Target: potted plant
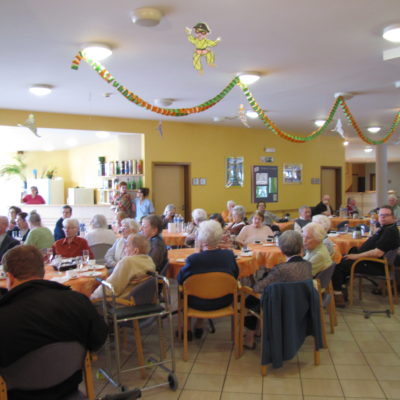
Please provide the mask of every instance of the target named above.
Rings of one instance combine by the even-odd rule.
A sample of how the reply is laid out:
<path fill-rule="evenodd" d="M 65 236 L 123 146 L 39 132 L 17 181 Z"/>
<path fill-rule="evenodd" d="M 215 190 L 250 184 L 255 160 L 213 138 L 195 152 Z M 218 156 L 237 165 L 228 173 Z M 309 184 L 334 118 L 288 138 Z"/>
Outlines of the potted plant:
<path fill-rule="evenodd" d="M 0 177 L 7 177 L 9 178 L 14 177 L 18 177 L 22 180 L 24 185 L 24 189 L 28 188 L 27 187 L 27 179 L 25 173 L 26 168 L 27 166 L 23 159 L 25 157 L 24 156 L 23 152 L 18 152 L 16 156 L 14 157 L 15 163 L 7 164 L 3 165 L 0 169 Z"/>

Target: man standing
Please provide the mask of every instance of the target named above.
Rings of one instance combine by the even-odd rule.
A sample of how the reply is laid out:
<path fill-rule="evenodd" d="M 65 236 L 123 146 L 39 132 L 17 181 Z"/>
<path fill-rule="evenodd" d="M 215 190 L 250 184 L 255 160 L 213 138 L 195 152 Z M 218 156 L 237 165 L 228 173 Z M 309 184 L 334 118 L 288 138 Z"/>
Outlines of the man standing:
<path fill-rule="evenodd" d="M 332 206 L 330 204 L 330 196 L 326 194 L 322 196 L 322 201 L 315 206 L 312 214 L 315 215 L 322 214 L 328 216 L 332 216 L 334 213 Z"/>
<path fill-rule="evenodd" d="M 12 249 L 3 257 L 2 261 L 7 277 L 7 287 L 9 292 L 0 299 L 0 367 L 7 367 L 28 353 L 51 343 L 60 342 L 76 341 L 82 344 L 86 349 L 95 350 L 99 349 L 105 341 L 107 334 L 107 325 L 86 296 L 72 290 L 68 287 L 52 281 L 44 280 L 44 269 L 43 258 L 39 250 L 32 246 L 24 245 Z M 59 385 L 40 391 L 40 397 L 35 397 L 33 392 L 10 391 L 9 398 L 13 398 L 13 392 L 16 398 L 38 398 L 45 400 L 68 397 L 68 395 L 77 391 L 79 384 L 82 380 L 82 372 L 78 371 Z"/>
<path fill-rule="evenodd" d="M 5 216 L 0 216 L 0 261 L 2 257 L 9 249 L 10 249 L 20 244 L 20 242 L 12 238 L 12 237 L 7 234 L 7 231 L 9 224 L 8 218 Z"/>
<path fill-rule="evenodd" d="M 300 233 L 301 233 L 304 226 L 311 222 L 311 208 L 305 205 L 304 205 L 299 208 L 299 218 L 296 219 L 294 225 L 294 230 Z"/>
<path fill-rule="evenodd" d="M 62 217 L 57 220 L 54 231 L 54 235 L 55 241 L 65 238 L 65 233 L 63 227 L 63 220 L 69 218 L 71 218 L 72 214 L 72 208 L 68 205 L 64 205 L 62 208 Z"/>
<path fill-rule="evenodd" d="M 364 244 L 353 253 L 344 256 L 341 262 L 337 265 L 332 278 L 333 285 L 335 292 L 335 300 L 339 306 L 344 306 L 344 299 L 342 293 L 342 287 L 345 283 L 347 278 L 350 274 L 352 264 L 357 259 L 366 257 L 375 258 L 382 258 L 388 251 L 396 249 L 400 246 L 400 239 L 399 232 L 396 225 L 396 219 L 393 212 L 392 206 L 385 205 L 380 208 L 378 216 L 381 228 L 377 230 L 375 234 L 368 239 Z M 357 272 L 373 275 L 384 275 L 383 264 L 370 261 L 365 261 L 358 264 L 357 268 Z"/>

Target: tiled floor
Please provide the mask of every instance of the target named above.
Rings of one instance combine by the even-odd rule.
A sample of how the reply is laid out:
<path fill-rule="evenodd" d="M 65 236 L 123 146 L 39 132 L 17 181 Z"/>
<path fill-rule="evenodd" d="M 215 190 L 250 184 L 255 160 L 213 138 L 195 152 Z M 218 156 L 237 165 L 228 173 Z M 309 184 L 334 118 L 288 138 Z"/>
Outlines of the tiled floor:
<path fill-rule="evenodd" d="M 192 340 L 189 349 L 189 361 L 185 362 L 181 360 L 182 348 L 181 343 L 175 343 L 176 353 L 176 373 L 180 387 L 174 392 L 167 387 L 153 389 L 143 392 L 142 397 L 146 399 L 213 400 L 282 400 L 363 399 L 400 399 L 400 307 L 396 305 L 396 314 L 390 318 L 383 314 L 378 314 L 368 319 L 364 319 L 361 308 L 357 304 L 351 309 L 338 310 L 338 325 L 334 334 L 328 333 L 328 349 L 321 350 L 321 366 L 313 366 L 312 340 L 307 340 L 296 357 L 285 363 L 283 368 L 276 370 L 269 369 L 267 377 L 261 377 L 259 348 L 253 351 L 246 351 L 240 359 L 235 359 L 230 340 L 230 320 L 216 321 L 216 334 L 207 333 L 202 340 Z M 131 388 L 152 385 L 166 381 L 167 373 L 159 368 L 155 371 L 149 371 L 147 379 L 140 379 L 138 372 L 126 373 L 122 382 Z M 363 305 L 370 309 L 385 308 L 387 299 L 367 294 L 363 300 Z M 158 348 L 157 336 L 152 332 L 145 337 L 145 349 L 153 354 Z M 97 394 L 115 393 L 116 389 L 102 380 L 95 380 Z M 93 366 L 94 370 L 105 362 L 101 354 L 99 359 Z M 126 351 L 124 357 L 129 355 Z"/>

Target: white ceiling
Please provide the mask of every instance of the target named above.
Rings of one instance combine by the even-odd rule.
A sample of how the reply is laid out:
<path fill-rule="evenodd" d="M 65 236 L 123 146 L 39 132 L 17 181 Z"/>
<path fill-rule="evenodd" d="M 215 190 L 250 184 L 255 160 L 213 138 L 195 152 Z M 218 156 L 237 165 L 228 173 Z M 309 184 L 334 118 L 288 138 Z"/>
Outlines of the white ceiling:
<path fill-rule="evenodd" d="M 149 1 L 121 0 L 114 2 L 102 0 L 1 0 L 0 25 L 0 46 L 2 57 L 0 80 L 1 93 L 0 108 L 123 117 L 149 119 L 166 119 L 130 103 L 118 93 L 109 97 L 103 95 L 114 90 L 84 62 L 78 71 L 70 70 L 71 61 L 84 42 L 98 41 L 110 43 L 114 48 L 114 54 L 103 63 L 117 79 L 132 91 L 151 103 L 157 98 L 176 98 L 173 107 L 191 107 L 213 97 L 240 71 L 261 71 L 264 77 L 250 88 L 258 102 L 281 128 L 294 133 L 305 134 L 314 130 L 313 119 L 326 117 L 336 92 L 352 92 L 356 95 L 347 103 L 362 128 L 378 124 L 388 129 L 400 104 L 400 89 L 395 89 L 394 82 L 400 80 L 400 59 L 383 61 L 381 52 L 400 46 L 382 40 L 381 31 L 385 26 L 400 22 L 400 0 L 254 0 L 250 2 L 204 0 L 200 1 L 168 0 Z M 222 40 L 214 49 L 217 67 L 207 68 L 201 77 L 192 67 L 193 46 L 187 41 L 184 28 L 194 26 L 198 22 L 207 22 L 212 30 L 210 40 L 221 36 Z M 248 104 L 238 87 L 215 107 L 203 113 L 174 119 L 191 122 L 241 125 L 239 119 L 225 119 L 216 123 L 213 118 L 234 117 L 241 103 Z M 150 28 L 134 25 L 130 19 L 130 11 L 143 6 L 154 6 L 162 10 L 164 17 L 158 26 Z M 55 91 L 42 99 L 28 93 L 28 86 L 39 83 L 54 85 Z M 355 137 L 352 131 L 343 120 L 346 136 Z M 263 127 L 260 121 L 248 120 L 251 127 Z M 393 141 L 399 140 L 399 131 Z M 267 128 L 266 135 L 273 135 Z"/>

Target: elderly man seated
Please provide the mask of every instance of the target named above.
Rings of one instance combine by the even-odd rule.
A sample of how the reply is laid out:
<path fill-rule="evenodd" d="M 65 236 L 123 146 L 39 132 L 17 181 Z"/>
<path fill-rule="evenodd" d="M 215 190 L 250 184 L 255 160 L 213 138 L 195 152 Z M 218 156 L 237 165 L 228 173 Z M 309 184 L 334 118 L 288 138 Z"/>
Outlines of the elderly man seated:
<path fill-rule="evenodd" d="M 155 265 L 152 259 L 148 254 L 150 250 L 150 243 L 144 236 L 137 234 L 129 236 L 126 248 L 126 256 L 119 261 L 111 274 L 106 281 L 113 286 L 116 296 L 120 297 L 127 298 L 135 285 L 135 279 L 142 277 L 148 272 L 155 272 Z M 91 299 L 103 298 L 103 290 L 101 285 L 91 294 Z"/>
<path fill-rule="evenodd" d="M 7 217 L 5 216 L 0 216 L 0 260 L 3 255 L 10 249 L 20 244 L 20 242 L 19 241 L 14 239 L 7 234 L 7 230 L 9 225 L 9 221 Z"/>
<path fill-rule="evenodd" d="M 113 245 L 116 240 L 116 236 L 112 230 L 108 229 L 107 221 L 105 216 L 100 214 L 95 214 L 90 222 L 91 230 L 86 234 L 85 238 L 90 246 L 98 244 L 106 244 Z"/>
<path fill-rule="evenodd" d="M 396 195 L 392 194 L 388 196 L 388 205 L 392 207 L 393 211 L 393 214 L 396 220 L 400 220 L 400 205 L 398 204 L 398 200 Z"/>
<path fill-rule="evenodd" d="M 312 278 L 312 264 L 302 258 L 303 248 L 303 242 L 301 234 L 297 232 L 288 230 L 282 233 L 279 237 L 279 247 L 286 258 L 286 262 L 277 265 L 265 273 L 264 277 L 255 284 L 253 290 L 257 293 L 263 293 L 264 289 L 269 285 L 276 282 L 288 282 L 301 281 Z M 257 317 L 252 316 L 245 317 L 245 324 L 247 331 L 244 343 L 244 347 L 248 349 L 255 349 L 255 343 L 254 339 L 257 321 Z M 260 302 L 255 296 L 248 296 L 246 300 L 246 307 L 259 312 L 260 308 Z"/>
<path fill-rule="evenodd" d="M 312 276 L 313 276 L 327 268 L 332 264 L 332 260 L 326 247 L 323 243 L 326 233 L 324 228 L 318 223 L 313 222 L 303 227 L 303 234 L 304 246 L 306 253 L 304 259 L 311 262 L 312 266 Z"/>
<path fill-rule="evenodd" d="M 314 207 L 313 211 L 313 215 L 315 215 L 322 214 L 327 216 L 331 216 L 334 214 L 334 210 L 330 204 L 330 196 L 326 194 L 324 194 L 320 202 Z"/>
<path fill-rule="evenodd" d="M 233 252 L 226 249 L 220 249 L 218 245 L 221 239 L 223 232 L 221 224 L 214 220 L 209 220 L 201 223 L 199 228 L 198 237 L 199 244 L 201 251 L 190 255 L 186 260 L 186 264 L 179 272 L 177 278 L 178 283 L 182 284 L 189 276 L 211 272 L 223 272 L 232 275 L 237 279 L 239 271 Z M 189 298 L 188 302 L 190 307 L 200 310 L 214 310 L 225 307 L 232 303 L 232 297 L 225 296 L 221 298 L 211 299 Z M 195 338 L 201 338 L 203 331 L 203 320 L 197 320 L 195 326 Z M 189 338 L 192 336 L 189 333 Z"/>
<path fill-rule="evenodd" d="M 294 223 L 294 230 L 300 233 L 302 233 L 302 228 L 311 222 L 311 208 L 305 205 L 303 205 L 298 209 L 299 213 L 299 218 L 296 219 Z"/>
<path fill-rule="evenodd" d="M 125 250 L 127 242 L 127 239 L 130 234 L 135 234 L 139 232 L 140 228 L 136 221 L 132 218 L 126 218 L 121 221 L 121 231 L 122 237 L 118 238 L 114 243 L 112 247 L 108 250 L 104 257 L 106 264 L 107 268 L 111 268 L 115 267 L 119 260 L 121 260 L 124 255 Z"/>
<path fill-rule="evenodd" d="M 156 266 L 156 269 L 159 273 L 168 262 L 168 252 L 165 244 L 161 236 L 162 230 L 162 222 L 161 217 L 153 214 L 147 216 L 142 219 L 142 225 L 141 229 L 142 233 L 150 242 L 151 247 L 149 253 L 150 256 L 153 260 Z"/>
<path fill-rule="evenodd" d="M 65 258 L 75 257 L 82 256 L 84 250 L 88 250 L 90 258 L 94 260 L 94 256 L 86 240 L 83 238 L 77 236 L 79 229 L 79 220 L 72 218 L 68 218 L 63 220 L 63 225 L 66 237 L 57 241 L 53 245 L 53 250 L 54 254 L 59 255 Z"/>

